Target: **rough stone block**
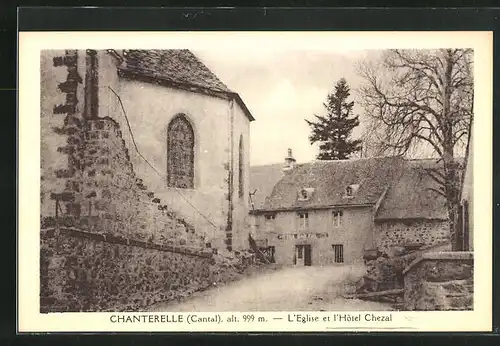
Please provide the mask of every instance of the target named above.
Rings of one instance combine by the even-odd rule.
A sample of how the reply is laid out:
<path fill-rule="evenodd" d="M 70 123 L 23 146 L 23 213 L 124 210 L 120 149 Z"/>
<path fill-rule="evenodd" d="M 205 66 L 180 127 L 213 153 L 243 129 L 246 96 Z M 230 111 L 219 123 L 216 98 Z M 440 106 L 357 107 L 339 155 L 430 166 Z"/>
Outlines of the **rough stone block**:
<path fill-rule="evenodd" d="M 75 193 L 73 192 L 63 192 L 59 193 L 51 193 L 51 199 L 56 200 L 56 199 L 60 201 L 71 202 L 75 200 Z"/>
<path fill-rule="evenodd" d="M 54 170 L 54 175 L 58 178 L 69 178 L 73 176 L 74 175 L 74 171 L 70 169 L 59 169 L 55 171 Z"/>
<path fill-rule="evenodd" d="M 53 111 L 54 114 L 74 114 L 76 111 L 76 106 L 71 104 L 62 104 L 54 106 Z"/>
<path fill-rule="evenodd" d="M 426 280 L 436 282 L 440 282 L 452 280 L 461 280 L 466 279 L 472 277 L 473 273 L 473 264 L 453 261 L 425 261 L 423 264 L 423 270 L 426 272 L 425 277 Z"/>
<path fill-rule="evenodd" d="M 469 292 L 469 290 L 465 283 L 467 281 L 463 280 L 457 281 L 459 280 L 455 281 L 452 281 L 443 283 L 442 286 L 445 291 L 446 295 L 455 294 L 459 293 L 460 294 L 464 294 Z"/>

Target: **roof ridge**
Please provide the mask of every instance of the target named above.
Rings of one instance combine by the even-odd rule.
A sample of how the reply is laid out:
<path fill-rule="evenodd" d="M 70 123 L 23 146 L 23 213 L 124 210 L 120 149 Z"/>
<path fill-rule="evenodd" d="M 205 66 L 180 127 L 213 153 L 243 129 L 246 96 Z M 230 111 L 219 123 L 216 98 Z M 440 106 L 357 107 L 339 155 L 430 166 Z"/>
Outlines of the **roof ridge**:
<path fill-rule="evenodd" d="M 313 160 L 306 162 L 295 163 L 296 168 L 298 166 L 308 165 L 318 163 L 328 163 L 347 162 L 351 162 L 365 160 L 373 159 L 394 158 L 400 158 L 400 156 L 373 156 L 375 157 L 363 158 L 357 158 L 338 160 Z M 281 165 L 285 164 L 280 162 L 276 162 L 274 163 L 264 164 L 254 165 L 250 165 L 251 168 L 256 167 L 260 167 L 277 165 Z"/>
<path fill-rule="evenodd" d="M 250 168 L 264 167 L 275 166 L 282 165 L 285 163 L 272 163 L 270 164 L 266 164 L 254 165 L 250 165 Z"/>
<path fill-rule="evenodd" d="M 234 93 L 234 91 L 230 88 L 221 80 L 218 77 L 203 61 L 201 61 L 203 60 L 190 50 L 188 49 L 181 49 L 184 50 L 193 56 L 196 60 L 206 71 L 212 75 L 214 79 L 220 83 L 228 90 L 225 90 Z"/>
<path fill-rule="evenodd" d="M 347 162 L 351 162 L 367 160 L 382 159 L 398 158 L 402 158 L 403 157 L 396 155 L 392 155 L 394 156 L 378 156 L 359 158 L 354 158 L 335 160 L 320 160 L 316 159 L 309 162 L 307 163 L 328 163 Z"/>

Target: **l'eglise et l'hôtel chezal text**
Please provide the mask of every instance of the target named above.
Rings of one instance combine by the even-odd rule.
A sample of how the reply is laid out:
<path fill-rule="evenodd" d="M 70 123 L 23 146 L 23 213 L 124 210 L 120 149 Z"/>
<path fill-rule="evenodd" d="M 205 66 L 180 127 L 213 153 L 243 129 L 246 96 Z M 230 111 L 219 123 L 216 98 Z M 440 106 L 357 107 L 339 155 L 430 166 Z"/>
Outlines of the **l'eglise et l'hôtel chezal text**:
<path fill-rule="evenodd" d="M 363 320 L 369 322 L 392 322 L 392 314 L 382 314 L 384 315 L 371 313 L 361 314 L 362 313 L 354 314 L 340 313 L 332 315 L 332 322 L 359 322 Z"/>
<path fill-rule="evenodd" d="M 392 314 L 359 313 L 355 314 L 345 313 L 336 313 L 336 314 L 324 316 L 322 318 L 308 314 L 288 314 L 288 322 L 297 322 L 301 323 L 320 322 L 320 321 L 327 322 L 359 322 L 363 321 L 372 322 L 392 322 Z"/>

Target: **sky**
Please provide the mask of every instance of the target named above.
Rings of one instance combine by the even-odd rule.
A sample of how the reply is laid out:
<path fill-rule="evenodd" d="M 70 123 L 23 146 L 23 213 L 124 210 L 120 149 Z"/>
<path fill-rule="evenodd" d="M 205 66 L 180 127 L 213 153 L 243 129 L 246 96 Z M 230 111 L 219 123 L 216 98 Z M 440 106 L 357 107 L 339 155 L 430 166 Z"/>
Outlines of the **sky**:
<path fill-rule="evenodd" d="M 358 51 L 349 51 L 339 52 L 324 50 L 320 51 L 302 50 L 265 50 L 253 49 L 246 51 L 225 51 L 203 50 L 194 52 L 228 87 L 239 94 L 256 120 L 250 124 L 250 162 L 252 166 L 284 162 L 288 147 L 293 150 L 293 155 L 298 163 L 312 161 L 318 153 L 317 147 L 309 143 L 310 128 L 304 119 L 313 119 L 315 114 L 324 114 L 323 102 L 338 80 L 344 76 L 351 88 L 351 99 L 356 101 L 355 90 L 362 82 L 356 71 L 356 62 L 372 56 L 376 52 Z M 362 124 L 353 133 L 354 139 L 361 134 Z M 355 107 L 355 112 L 361 114 L 361 108 Z"/>

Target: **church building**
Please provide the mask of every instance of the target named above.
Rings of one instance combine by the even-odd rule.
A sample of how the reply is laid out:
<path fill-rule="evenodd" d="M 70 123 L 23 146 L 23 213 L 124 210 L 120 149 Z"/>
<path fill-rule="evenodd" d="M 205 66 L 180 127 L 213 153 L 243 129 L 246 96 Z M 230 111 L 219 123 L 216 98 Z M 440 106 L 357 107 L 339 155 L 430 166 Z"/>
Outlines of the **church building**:
<path fill-rule="evenodd" d="M 249 197 L 249 147 L 250 123 L 254 118 L 239 95 L 224 84 L 191 51 L 184 49 L 169 50 L 105 50 L 45 51 L 41 53 L 42 159 L 42 200 L 41 215 L 49 215 L 55 213 L 48 200 L 57 187 L 50 185 L 50 172 L 56 169 L 58 164 L 57 137 L 50 132 L 61 119 L 54 116 L 54 103 L 61 102 L 57 93 L 63 81 L 63 87 L 74 84 L 73 99 L 65 98 L 84 118 L 105 119 L 117 124 L 118 132 L 127 150 L 127 155 L 133 170 L 150 192 L 170 210 L 182 216 L 199 234 L 203 234 L 212 247 L 227 250 L 246 248 L 248 236 L 247 230 Z M 74 73 L 68 83 L 64 81 L 67 72 L 57 73 L 55 66 L 68 65 L 68 73 Z M 79 206 L 78 212 L 85 213 Z"/>

